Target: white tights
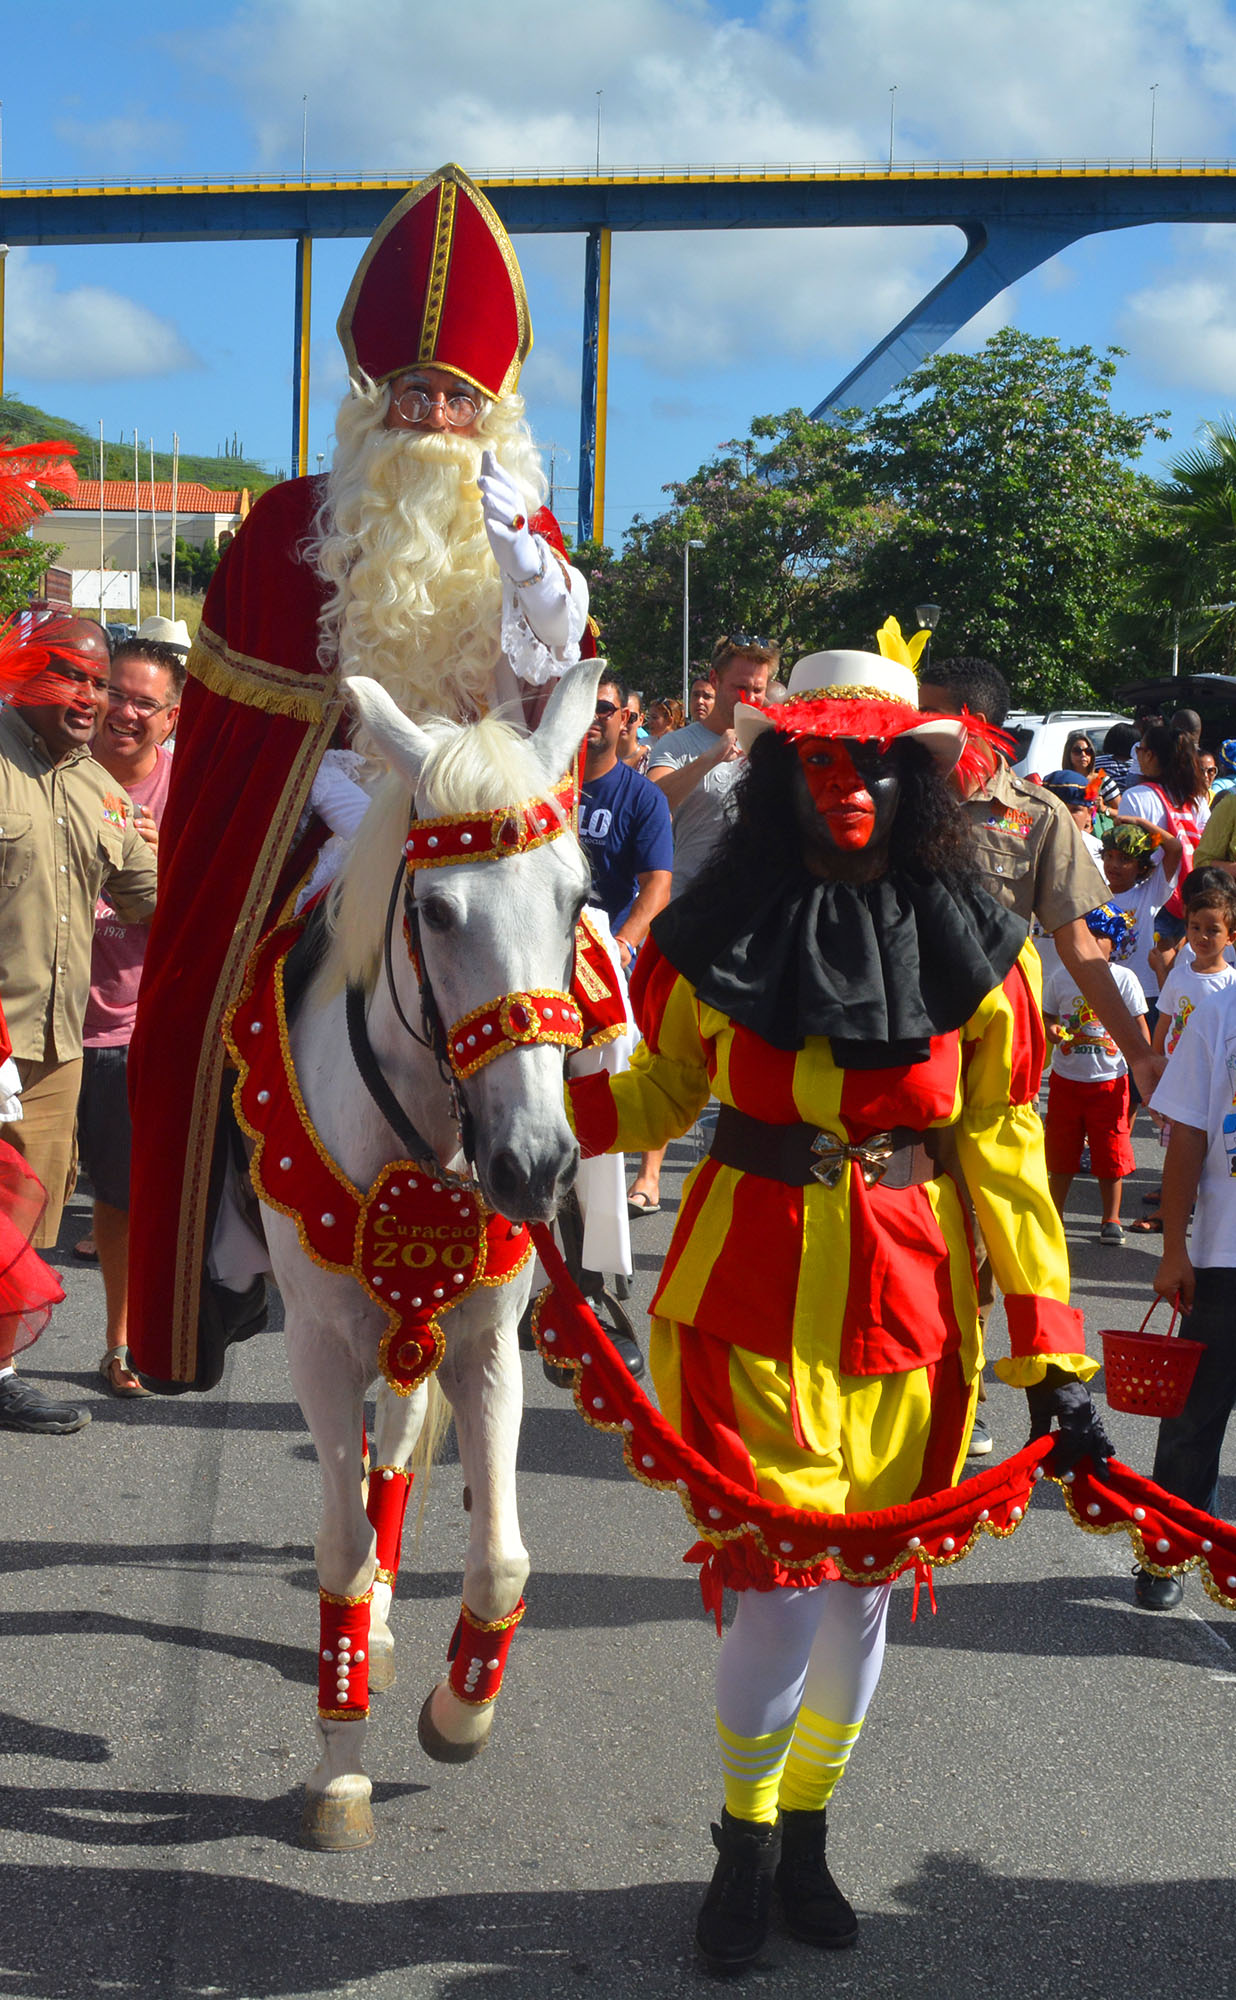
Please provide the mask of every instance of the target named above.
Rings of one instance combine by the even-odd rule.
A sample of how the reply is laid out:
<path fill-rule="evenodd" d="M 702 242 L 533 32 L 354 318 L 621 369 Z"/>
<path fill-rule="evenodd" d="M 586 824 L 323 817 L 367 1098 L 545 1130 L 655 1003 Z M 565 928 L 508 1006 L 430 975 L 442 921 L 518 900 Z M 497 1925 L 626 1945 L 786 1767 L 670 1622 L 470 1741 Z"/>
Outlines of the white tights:
<path fill-rule="evenodd" d="M 879 1679 L 884 1653 L 886 1620 L 891 1583 L 862 1588 L 836 1581 L 807 1589 L 746 1590 L 739 1594 L 737 1614 L 722 1643 L 716 1671 L 717 1716 L 727 1729 L 744 1738 L 762 1737 L 792 1725 L 802 1704 L 842 1726 L 860 1725 Z"/>

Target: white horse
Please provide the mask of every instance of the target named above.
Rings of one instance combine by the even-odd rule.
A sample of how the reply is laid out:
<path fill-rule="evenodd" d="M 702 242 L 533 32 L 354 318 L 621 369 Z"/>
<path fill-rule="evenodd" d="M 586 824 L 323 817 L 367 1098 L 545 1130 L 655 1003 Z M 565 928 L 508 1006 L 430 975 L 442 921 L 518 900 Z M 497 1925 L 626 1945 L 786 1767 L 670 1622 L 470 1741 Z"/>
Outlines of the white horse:
<path fill-rule="evenodd" d="M 532 737 L 494 721 L 421 729 L 407 720 L 374 682 L 353 681 L 355 707 L 393 772 L 376 797 L 334 893 L 330 944 L 289 1024 L 288 1047 L 309 1119 L 325 1152 L 363 1195 L 392 1161 L 410 1157 L 407 1128 L 378 1108 L 350 1050 L 344 987 L 362 988 L 370 1049 L 405 1115 L 444 1170 L 437 1194 L 468 1212 L 469 1193 L 511 1221 L 548 1220 L 571 1184 L 579 1156 L 563 1110 L 563 1047 L 524 1041 L 458 1082 L 410 1031 L 430 990 L 446 1028 L 493 1008 L 505 995 L 567 998 L 575 927 L 589 884 L 588 862 L 551 796 L 570 768 L 593 711 L 599 664 L 590 661 L 563 677 Z M 302 1840 L 330 1849 L 365 1845 L 373 1836 L 369 1781 L 362 1763 L 367 1722 L 354 1701 L 367 1651 L 371 1686 L 394 1681 L 390 1576 L 376 1576 L 376 1537 L 362 1493 L 362 1399 L 380 1374 L 379 1349 L 389 1323 L 375 1292 L 308 1255 L 296 1220 L 263 1203 L 263 1223 L 285 1311 L 291 1381 L 315 1443 L 322 1474 L 322 1514 L 315 1555 L 323 1600 L 320 1682 L 319 1759 L 307 1781 Z M 454 1415 L 470 1520 L 460 1629 L 474 1656 L 462 1681 L 457 1668 L 433 1689 L 421 1714 L 421 1745 L 444 1762 L 477 1755 L 491 1729 L 495 1639 L 516 1611 L 530 1566 L 515 1512 L 515 1470 L 523 1391 L 516 1328 L 532 1282 L 530 1261 L 509 1283 L 479 1284 L 442 1315 L 445 1350 L 434 1378 Z M 400 1480 L 427 1412 L 427 1385 L 399 1395 L 381 1382 L 370 1482 Z M 422 849 L 455 846 L 454 865 L 408 865 L 409 919 L 420 941 L 423 986 L 409 954 L 401 882 L 410 822 Z M 469 814 L 500 830 L 490 859 L 462 858 Z M 459 1112 L 473 1134 L 472 1178 L 461 1150 Z M 257 1171 L 254 1182 L 267 1196 L 281 1161 Z M 366 1646 L 356 1606 L 373 1587 Z"/>

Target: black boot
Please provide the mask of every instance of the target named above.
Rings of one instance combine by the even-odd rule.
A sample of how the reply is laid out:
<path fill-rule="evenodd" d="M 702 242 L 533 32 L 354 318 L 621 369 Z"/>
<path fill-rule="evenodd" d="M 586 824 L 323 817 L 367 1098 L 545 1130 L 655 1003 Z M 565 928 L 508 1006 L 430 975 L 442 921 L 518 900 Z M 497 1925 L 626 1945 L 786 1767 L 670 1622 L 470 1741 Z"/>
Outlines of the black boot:
<path fill-rule="evenodd" d="M 795 1938 L 830 1949 L 854 1945 L 858 1934 L 858 1922 L 853 1908 L 834 1882 L 825 1859 L 827 1811 L 784 1811 L 781 1816 L 781 1854 L 774 1878 L 789 1931 Z"/>
<path fill-rule="evenodd" d="M 767 1936 L 773 1877 L 779 1849 L 777 1824 L 740 1821 L 723 1809 L 720 1828 L 714 1824 L 711 1830 L 719 1857 L 696 1924 L 696 1945 L 711 1969 L 720 1972 L 740 1971 L 752 1962 L 761 1951 Z"/>

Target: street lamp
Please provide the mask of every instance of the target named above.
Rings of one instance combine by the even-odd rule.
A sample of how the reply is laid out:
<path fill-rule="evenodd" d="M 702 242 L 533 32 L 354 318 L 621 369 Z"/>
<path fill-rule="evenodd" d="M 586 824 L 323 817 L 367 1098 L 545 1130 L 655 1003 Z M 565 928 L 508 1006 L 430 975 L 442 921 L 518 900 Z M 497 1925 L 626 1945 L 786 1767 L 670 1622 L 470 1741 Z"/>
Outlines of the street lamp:
<path fill-rule="evenodd" d="M 684 543 L 683 556 L 683 619 L 682 642 L 683 686 L 683 703 L 684 715 L 689 711 L 689 686 L 690 672 L 689 649 L 689 557 L 691 549 L 701 549 L 706 545 L 702 539 L 689 539 Z"/>
<path fill-rule="evenodd" d="M 922 665 L 924 673 L 930 668 L 931 658 L 931 641 L 941 614 L 941 606 L 933 603 L 924 603 L 914 607 L 919 630 L 926 628 L 928 636 L 922 659 Z"/>

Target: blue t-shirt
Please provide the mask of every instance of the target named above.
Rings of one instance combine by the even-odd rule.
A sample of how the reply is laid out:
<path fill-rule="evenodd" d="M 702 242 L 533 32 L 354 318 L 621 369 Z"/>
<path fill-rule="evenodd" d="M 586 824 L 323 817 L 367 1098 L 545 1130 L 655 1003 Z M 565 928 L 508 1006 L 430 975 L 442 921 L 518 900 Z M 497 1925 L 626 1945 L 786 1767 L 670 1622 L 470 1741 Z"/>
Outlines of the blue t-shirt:
<path fill-rule="evenodd" d="M 671 871 L 673 863 L 673 837 L 670 810 L 661 788 L 619 760 L 611 771 L 582 785 L 578 835 L 592 866 L 593 887 L 590 900 L 605 910 L 615 932 L 628 914 L 638 889 L 638 876 L 653 871 Z"/>

